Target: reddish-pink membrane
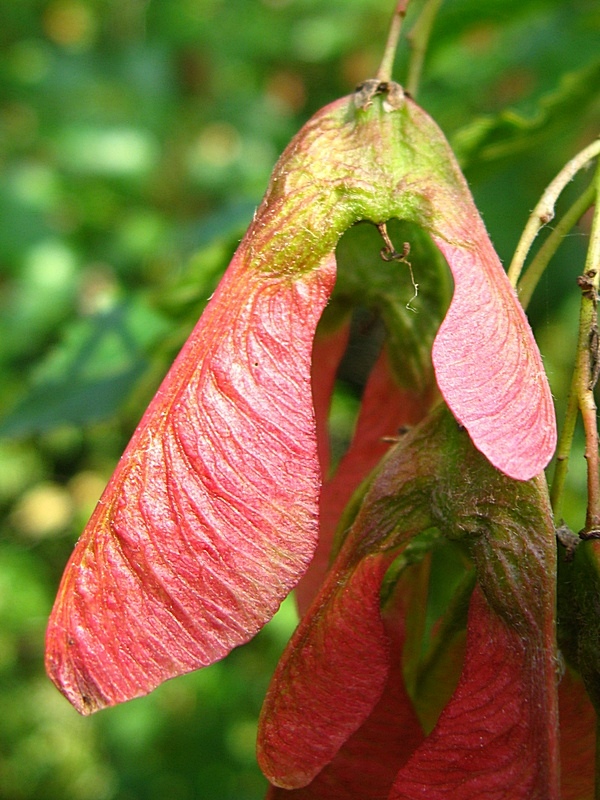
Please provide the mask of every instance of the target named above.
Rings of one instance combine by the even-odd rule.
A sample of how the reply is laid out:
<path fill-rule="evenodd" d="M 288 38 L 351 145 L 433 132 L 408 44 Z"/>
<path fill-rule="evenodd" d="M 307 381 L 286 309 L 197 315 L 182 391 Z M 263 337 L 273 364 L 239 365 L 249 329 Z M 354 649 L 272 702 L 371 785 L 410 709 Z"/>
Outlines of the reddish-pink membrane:
<path fill-rule="evenodd" d="M 464 669 L 454 695 L 442 714 L 435 728 L 397 775 L 388 800 L 471 800 L 484 797 L 488 800 L 559 800 L 556 708 L 551 703 L 552 692 L 548 682 L 554 679 L 548 668 L 552 666 L 551 654 L 540 652 L 534 657 L 526 637 L 506 624 L 490 607 L 480 590 L 476 588 L 471 601 Z"/>
<path fill-rule="evenodd" d="M 405 686 L 403 671 L 403 651 L 405 640 L 405 602 L 412 588 L 411 582 L 404 574 L 394 589 L 394 596 L 382 612 L 382 619 L 389 642 L 389 672 L 381 697 L 363 724 L 343 745 L 331 762 L 303 789 L 287 790 L 272 786 L 266 800 L 284 800 L 289 797 L 293 800 L 381 800 L 387 796 L 397 773 L 424 738 L 422 730 Z"/>
<path fill-rule="evenodd" d="M 329 477 L 324 473 L 319 506 L 320 525 L 318 547 L 308 569 L 296 588 L 296 597 L 300 615 L 304 614 L 322 583 L 329 565 L 334 535 L 344 509 L 361 482 L 377 464 L 390 447 L 390 442 L 397 438 L 402 427 L 414 425 L 422 419 L 430 408 L 432 391 L 417 392 L 401 388 L 394 377 L 385 348 L 375 363 L 365 386 L 355 431 L 350 445 L 333 475 Z M 319 359 L 313 365 L 313 391 L 318 380 L 325 384 L 329 382 L 323 371 L 326 361 L 319 351 Z M 328 409 L 328 403 L 314 403 L 318 430 L 327 430 L 320 421 Z M 329 361 L 331 368 L 336 369 L 338 365 Z M 329 448 L 322 444 L 323 451 Z"/>
<path fill-rule="evenodd" d="M 327 478 L 330 468 L 329 412 L 335 385 L 337 372 L 347 346 L 350 332 L 350 325 L 347 321 L 338 328 L 330 332 L 323 332 L 317 331 L 313 345 L 311 375 L 312 390 L 316 425 L 317 445 L 322 478 L 324 482 Z M 320 526 L 322 526 L 322 511 L 320 511 Z"/>
<path fill-rule="evenodd" d="M 252 636 L 266 623 L 306 568 L 316 546 L 319 474 L 310 385 L 310 358 L 315 327 L 334 280 L 335 260 L 328 256 L 319 267 L 294 279 L 277 279 L 247 270 L 243 244 L 223 281 L 144 416 L 66 568 L 47 633 L 47 672 L 82 714 L 143 694 L 167 678 L 212 663 Z"/>
<path fill-rule="evenodd" d="M 349 570 L 342 557 L 328 576 L 308 615 L 300 622 L 274 675 L 262 709 L 258 745 L 258 759 L 262 770 L 271 783 L 288 789 L 305 787 L 331 761 L 343 745 L 360 727 L 371 713 L 384 692 L 390 668 L 390 640 L 381 617 L 380 590 L 382 578 L 394 554 L 384 553 L 365 557 L 356 567 Z"/>
<path fill-rule="evenodd" d="M 459 247 L 437 236 L 433 238 L 450 265 L 455 285 L 452 303 L 434 341 L 432 357 L 438 384 L 446 402 L 456 417 L 467 429 L 474 444 L 501 472 L 520 480 L 529 480 L 544 469 L 556 446 L 556 430 L 552 400 L 539 353 L 523 311 L 502 269 L 498 258 L 485 234 L 481 220 L 470 219 L 470 232 L 474 242 L 471 248 Z"/>

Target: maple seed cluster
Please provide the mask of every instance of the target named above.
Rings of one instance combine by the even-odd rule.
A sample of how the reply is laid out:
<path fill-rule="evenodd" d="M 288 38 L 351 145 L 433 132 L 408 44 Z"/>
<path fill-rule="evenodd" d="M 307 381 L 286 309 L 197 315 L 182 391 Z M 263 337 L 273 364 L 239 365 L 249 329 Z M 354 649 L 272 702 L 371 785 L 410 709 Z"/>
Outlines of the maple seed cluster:
<path fill-rule="evenodd" d="M 545 487 L 537 477 L 555 452 L 556 431 L 550 391 L 530 327 L 496 255 L 452 151 L 434 121 L 394 82 L 375 79 L 318 112 L 293 139 L 277 163 L 264 199 L 211 300 L 141 420 L 65 570 L 47 631 L 47 673 L 83 714 L 145 694 L 165 680 L 217 661 L 260 631 L 295 587 L 302 619 L 276 670 L 261 716 L 257 755 L 275 798 L 293 789 L 300 798 L 332 799 L 342 780 L 351 798 L 469 798 L 498 789 L 510 798 L 558 798 L 555 745 L 557 710 L 554 629 L 554 534 Z M 382 311 L 387 340 L 368 378 L 353 442 L 337 470 L 332 472 L 326 423 L 337 370 L 346 348 L 352 307 L 367 302 Z M 436 629 L 433 651 L 442 655 L 425 668 L 409 644 L 408 622 L 427 604 L 430 555 L 438 547 L 459 548 L 461 596 Z M 368 234 L 363 222 L 386 244 L 376 267 L 361 271 L 360 258 L 342 264 L 344 242 Z M 400 274 L 390 260 L 408 263 L 415 297 L 399 299 Z M 434 696 L 427 681 L 444 672 L 446 689 Z M 455 284 L 452 296 L 442 290 L 447 267 Z M 462 741 L 452 752 L 452 769 L 444 769 L 450 742 Z M 392 244 L 393 239 L 408 242 L 399 253 Z M 477 741 L 463 734 L 478 729 Z"/>

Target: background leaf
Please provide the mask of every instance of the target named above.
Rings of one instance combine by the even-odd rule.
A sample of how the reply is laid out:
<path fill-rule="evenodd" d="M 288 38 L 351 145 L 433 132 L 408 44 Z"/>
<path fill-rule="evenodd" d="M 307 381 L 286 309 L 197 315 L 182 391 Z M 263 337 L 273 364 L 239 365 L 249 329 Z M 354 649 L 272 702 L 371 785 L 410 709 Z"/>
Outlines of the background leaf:
<path fill-rule="evenodd" d="M 67 424 L 86 425 L 108 419 L 117 412 L 149 367 L 147 353 L 169 329 L 167 321 L 140 299 L 119 305 L 107 312 L 73 322 L 65 328 L 63 340 L 38 364 L 32 375 L 32 385 L 27 394 L 0 424 L 0 436 L 30 436 Z"/>

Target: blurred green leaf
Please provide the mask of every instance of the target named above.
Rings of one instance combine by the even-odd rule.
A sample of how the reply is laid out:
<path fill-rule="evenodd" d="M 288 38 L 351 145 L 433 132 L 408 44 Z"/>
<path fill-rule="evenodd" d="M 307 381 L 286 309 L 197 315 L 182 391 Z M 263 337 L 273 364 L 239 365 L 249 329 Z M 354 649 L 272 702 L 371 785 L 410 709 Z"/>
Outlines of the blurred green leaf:
<path fill-rule="evenodd" d="M 583 69 L 563 75 L 557 88 L 540 99 L 535 112 L 526 116 L 514 110 L 506 109 L 497 114 L 479 117 L 455 133 L 452 139 L 452 146 L 463 166 L 472 168 L 477 161 L 485 162 L 508 157 L 543 146 L 544 142 L 557 135 L 557 131 L 571 125 L 574 117 L 584 120 L 592 108 L 599 114 L 600 58 Z"/>
<path fill-rule="evenodd" d="M 170 326 L 141 300 L 121 304 L 110 311 L 74 323 L 66 328 L 63 340 L 37 368 L 30 390 L 0 423 L 0 435 L 8 437 L 26 436 L 42 432 L 63 424 L 84 425 L 110 417 L 120 408 L 149 365 L 146 351 L 163 336 Z"/>

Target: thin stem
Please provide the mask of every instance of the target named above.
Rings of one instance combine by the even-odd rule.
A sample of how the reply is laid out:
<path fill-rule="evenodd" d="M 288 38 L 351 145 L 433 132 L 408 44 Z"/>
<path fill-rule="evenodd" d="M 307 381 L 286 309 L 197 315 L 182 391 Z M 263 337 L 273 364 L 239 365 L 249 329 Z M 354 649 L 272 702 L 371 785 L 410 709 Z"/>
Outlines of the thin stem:
<path fill-rule="evenodd" d="M 597 530 L 600 525 L 600 488 L 598 484 L 598 438 L 596 420 L 596 408 L 593 394 L 591 337 L 593 331 L 597 329 L 596 318 L 597 292 L 586 272 L 578 281 L 582 290 L 576 358 L 563 427 L 557 449 L 555 470 L 550 497 L 554 514 L 557 521 L 562 520 L 562 501 L 578 411 L 582 412 L 586 442 L 585 456 L 588 462 L 588 506 L 584 531 Z"/>
<path fill-rule="evenodd" d="M 593 186 L 597 198 L 584 274 L 577 280 L 582 292 L 576 360 L 563 428 L 557 450 L 557 459 L 551 494 L 551 500 L 555 516 L 559 521 L 562 517 L 562 500 L 578 409 L 582 414 L 586 443 L 585 457 L 587 461 L 588 482 L 588 500 L 585 526 L 582 536 L 600 538 L 600 469 L 597 412 L 594 396 L 594 388 L 598 374 L 600 350 L 599 346 L 597 316 L 598 292 L 600 285 L 600 190 L 600 163 L 596 170 Z"/>
<path fill-rule="evenodd" d="M 562 507 L 564 496 L 564 491 L 568 470 L 569 460 L 575 429 L 578 411 L 578 401 L 576 389 L 576 369 L 573 375 L 567 403 L 567 408 L 560 436 L 557 444 L 555 468 L 550 493 L 550 499 L 554 517 L 557 525 L 563 518 L 563 511 Z"/>
<path fill-rule="evenodd" d="M 597 409 L 592 388 L 588 380 L 588 387 L 580 400 L 580 408 L 582 415 L 586 443 L 585 456 L 587 463 L 587 488 L 588 492 L 586 522 L 584 531 L 587 537 L 600 538 L 600 472 L 599 445 L 597 421 Z"/>
<path fill-rule="evenodd" d="M 596 408 L 593 394 L 592 375 L 592 359 L 591 342 L 592 332 L 597 329 L 596 319 L 597 295 L 597 288 L 592 285 L 592 280 L 586 277 L 590 273 L 586 272 L 579 281 L 582 291 L 579 331 L 576 362 L 573 380 L 573 388 L 577 401 L 577 405 L 582 415 L 586 442 L 585 456 L 587 460 L 588 480 L 588 498 L 585 531 L 590 531 L 600 527 L 600 488 L 598 484 L 598 439 L 596 419 Z"/>
<path fill-rule="evenodd" d="M 393 66 L 396 54 L 397 47 L 401 31 L 403 22 L 410 0 L 401 0 L 397 4 L 392 20 L 382 60 L 377 73 L 376 78 L 380 83 L 389 83 L 392 78 Z"/>
<path fill-rule="evenodd" d="M 541 277 L 547 266 L 565 237 L 594 202 L 595 188 L 592 182 L 587 188 L 576 200 L 554 228 L 525 271 L 518 284 L 518 294 L 522 307 L 526 309 Z"/>
<path fill-rule="evenodd" d="M 425 55 L 435 18 L 444 0 L 426 0 L 422 11 L 408 36 L 412 52 L 408 68 L 406 88 L 411 96 L 416 97 L 423 67 Z"/>
<path fill-rule="evenodd" d="M 528 253 L 540 229 L 554 218 L 554 210 L 556 201 L 563 190 L 579 170 L 600 153 L 600 139 L 597 139 L 572 159 L 559 173 L 547 188 L 529 218 L 516 250 L 511 264 L 508 271 L 508 276 L 513 286 L 516 286 Z"/>
<path fill-rule="evenodd" d="M 586 532 L 595 532 L 600 537 L 600 460 L 597 415 L 597 410 L 594 395 L 594 389 L 598 376 L 598 364 L 600 352 L 599 344 L 597 310 L 600 281 L 600 161 L 595 172 L 596 205 L 590 235 L 590 242 L 586 260 L 584 278 L 590 284 L 589 289 L 584 288 L 582 296 L 582 313 L 584 301 L 586 312 L 586 323 L 588 327 L 588 337 L 585 350 L 587 361 L 586 367 L 587 373 L 582 379 L 580 398 L 580 408 L 583 420 L 586 442 L 585 456 L 587 460 L 588 482 L 588 499 L 586 525 Z"/>
<path fill-rule="evenodd" d="M 585 268 L 586 273 L 596 270 L 595 281 L 595 285 L 598 290 L 600 283 L 600 160 L 594 177 L 593 186 L 596 192 L 596 199 L 595 210 L 590 233 L 590 242 L 587 254 Z"/>

